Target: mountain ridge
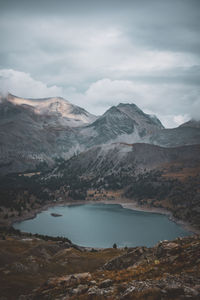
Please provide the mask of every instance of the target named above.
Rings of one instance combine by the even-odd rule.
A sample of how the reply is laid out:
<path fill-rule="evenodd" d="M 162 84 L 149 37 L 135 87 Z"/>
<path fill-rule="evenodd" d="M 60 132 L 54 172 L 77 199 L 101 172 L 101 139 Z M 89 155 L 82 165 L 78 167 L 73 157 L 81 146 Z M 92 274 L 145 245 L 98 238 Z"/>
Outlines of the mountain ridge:
<path fill-rule="evenodd" d="M 65 120 L 65 124 L 72 127 L 76 127 L 93 122 L 97 117 L 91 114 L 84 109 L 78 106 L 72 104 L 67 100 L 61 97 L 52 97 L 35 99 L 31 98 L 22 98 L 15 96 L 11 94 L 8 94 L 7 99 L 9 101 L 16 105 L 27 105 L 31 106 L 34 111 L 39 114 L 53 115 L 57 115 L 61 117 Z"/>
<path fill-rule="evenodd" d="M 102 116 L 96 117 L 80 107 L 74 105 L 60 97 L 54 97 L 35 99 L 28 99 L 22 98 L 9 94 L 7 98 L 1 96 L 0 109 L 0 174 L 4 174 L 12 172 L 23 172 L 27 170 L 37 170 L 38 165 L 45 164 L 49 167 L 55 165 L 57 160 L 65 160 L 76 154 L 95 146 L 99 146 L 116 142 L 141 143 L 146 143 L 153 144 L 165 147 L 175 147 L 200 143 L 200 132 L 199 127 L 183 126 L 173 129 L 165 129 L 157 117 L 146 114 L 136 105 L 132 103 L 121 103 L 108 109 Z"/>
<path fill-rule="evenodd" d="M 180 125 L 179 127 L 189 127 L 196 128 L 200 128 L 200 120 L 198 120 L 192 119 Z"/>

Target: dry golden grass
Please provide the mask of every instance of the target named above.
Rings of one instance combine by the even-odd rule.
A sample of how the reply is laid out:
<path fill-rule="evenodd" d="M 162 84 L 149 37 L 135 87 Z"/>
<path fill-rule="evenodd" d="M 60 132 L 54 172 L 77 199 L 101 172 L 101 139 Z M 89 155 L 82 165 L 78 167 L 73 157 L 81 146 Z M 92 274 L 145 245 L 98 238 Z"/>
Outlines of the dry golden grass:
<path fill-rule="evenodd" d="M 116 256 L 123 254 L 125 250 L 115 249 L 106 249 L 95 252 L 85 251 L 80 252 L 80 251 L 73 248 L 67 249 L 61 249 L 57 253 L 50 255 L 49 247 L 57 245 L 57 243 L 53 241 L 45 241 L 37 239 L 29 240 L 18 240 L 11 236 L 6 236 L 6 240 L 0 240 L 0 282 L 1 296 L 9 297 L 10 300 L 16 300 L 19 295 L 29 293 L 35 288 L 41 285 L 51 277 L 63 276 L 69 274 L 87 272 L 94 272 L 100 267 L 104 265 L 107 261 Z M 29 268 L 28 271 L 17 271 L 14 267 L 16 263 Z M 44 251 L 48 252 L 49 258 L 45 259 Z M 38 270 L 33 270 L 36 265 L 38 266 Z M 41 248 L 41 255 L 39 252 Z"/>

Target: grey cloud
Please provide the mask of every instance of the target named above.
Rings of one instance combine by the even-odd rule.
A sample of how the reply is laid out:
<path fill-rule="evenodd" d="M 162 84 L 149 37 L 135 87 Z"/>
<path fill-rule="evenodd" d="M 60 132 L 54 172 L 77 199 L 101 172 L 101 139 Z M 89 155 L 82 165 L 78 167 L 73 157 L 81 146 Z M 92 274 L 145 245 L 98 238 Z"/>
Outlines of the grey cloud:
<path fill-rule="evenodd" d="M 57 86 L 59 90 L 66 91 L 63 95 L 70 100 L 83 102 L 81 106 L 88 106 L 92 110 L 99 106 L 105 108 L 111 103 L 116 104 L 116 94 L 112 88 L 113 96 L 102 93 L 105 98 L 101 100 L 97 97 L 92 100 L 93 94 L 88 95 L 88 91 L 92 85 L 106 78 L 111 80 L 130 81 L 138 87 L 145 85 L 151 86 L 146 93 L 137 91 L 138 99 L 146 97 L 145 103 L 150 102 L 146 107 L 150 110 L 158 106 L 163 107 L 162 101 L 159 103 L 157 95 L 165 84 L 169 90 L 166 106 L 170 104 L 172 107 L 168 114 L 178 114 L 178 110 L 183 114 L 193 112 L 198 105 L 199 101 L 198 95 L 200 83 L 200 0 L 194 0 L 103 0 L 99 1 L 91 0 L 42 0 L 38 1 L 26 0 L 0 0 L 0 35 L 1 39 L 0 64 L 0 69 L 11 69 L 30 74 L 33 79 L 43 82 L 47 86 Z M 133 88 L 128 92 L 123 88 L 120 95 L 127 101 L 131 98 L 131 92 L 135 97 Z M 156 101 L 148 94 L 150 90 L 155 97 Z M 186 90 L 186 99 L 183 97 Z M 88 104 L 86 95 L 89 97 Z M 192 103 L 191 107 L 187 103 Z"/>
<path fill-rule="evenodd" d="M 132 76 L 126 76 L 126 79 L 131 80 L 135 82 L 139 82 L 155 84 L 164 84 L 164 83 L 173 85 L 180 84 L 195 86 L 200 86 L 200 65 L 190 67 L 186 68 L 180 67 L 173 68 L 167 71 L 157 71 L 152 73 L 154 74 L 147 74 Z M 116 77 L 116 79 L 120 79 L 117 76 Z"/>

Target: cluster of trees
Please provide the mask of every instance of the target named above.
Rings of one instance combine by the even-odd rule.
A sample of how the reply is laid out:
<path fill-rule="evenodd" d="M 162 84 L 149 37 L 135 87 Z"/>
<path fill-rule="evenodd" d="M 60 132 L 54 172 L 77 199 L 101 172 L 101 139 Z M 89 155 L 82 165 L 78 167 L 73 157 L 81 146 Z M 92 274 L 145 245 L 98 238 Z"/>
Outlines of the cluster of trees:
<path fill-rule="evenodd" d="M 40 205 L 45 203 L 46 201 L 55 199 L 55 194 L 66 194 L 74 200 L 83 200 L 86 198 L 88 189 L 110 189 L 112 190 L 125 189 L 124 195 L 129 198 L 134 198 L 141 204 L 150 199 L 152 205 L 158 205 L 158 200 L 162 207 L 162 201 L 167 199 L 174 210 L 174 214 L 177 216 L 184 213 L 188 218 L 200 219 L 200 188 L 199 190 L 200 175 L 193 177 L 188 177 L 186 181 L 181 181 L 174 178 L 167 178 L 162 176 L 162 172 L 153 170 L 148 172 L 144 171 L 139 174 L 135 174 L 134 166 L 130 169 L 125 169 L 121 165 L 117 172 L 111 168 L 112 172 L 108 174 L 109 166 L 105 165 L 105 169 L 98 170 L 88 173 L 83 167 L 79 167 L 78 163 L 74 165 L 75 157 L 64 163 L 61 161 L 57 171 L 58 176 L 44 176 L 45 172 L 46 166 L 40 166 L 45 171 L 40 175 L 36 175 L 31 177 L 19 176 L 16 174 L 6 176 L 0 179 L 0 206 L 11 207 L 20 212 L 24 209 L 31 208 L 35 203 Z"/>
<path fill-rule="evenodd" d="M 174 216 L 174 217 L 189 221 L 191 224 L 195 225 L 200 228 L 200 190 L 199 185 L 200 179 L 200 175 L 188 177 L 183 181 L 173 178 L 169 178 L 163 177 L 161 173 L 156 171 L 152 171 L 144 174 L 141 174 L 132 180 L 132 183 L 126 188 L 125 195 L 127 197 L 136 199 L 140 204 L 144 204 L 150 200 L 152 205 L 158 206 L 163 207 L 163 200 L 168 203 L 168 205 Z"/>
<path fill-rule="evenodd" d="M 14 209 L 20 212 L 25 209 L 32 206 L 46 202 L 49 198 L 49 194 L 45 190 L 44 186 L 40 180 L 37 180 L 35 176 L 31 177 L 19 176 L 16 174 L 12 174 L 2 177 L 0 180 L 0 206 L 9 208 Z"/>
<path fill-rule="evenodd" d="M 56 236 L 56 237 L 45 235 L 28 233 L 23 233 L 19 230 L 14 228 L 15 227 L 9 226 L 11 227 L 0 227 L 0 234 L 1 236 L 10 235 L 24 236 L 29 237 L 34 237 L 47 241 L 59 241 L 65 243 L 67 242 L 68 243 L 72 244 L 71 240 L 68 239 L 68 238 L 60 236 Z"/>
<path fill-rule="evenodd" d="M 147 173 L 141 174 L 136 177 L 132 179 L 132 183 L 126 188 L 125 196 L 129 197 L 133 197 L 139 201 L 146 198 L 151 199 L 162 200 L 167 198 L 171 204 L 176 205 L 183 205 L 187 207 L 191 207 L 196 204 L 200 203 L 200 197 L 199 188 L 200 176 L 192 177 L 188 177 L 187 180 L 181 181 L 177 179 L 163 177 L 161 172 L 157 171 L 152 171 Z"/>

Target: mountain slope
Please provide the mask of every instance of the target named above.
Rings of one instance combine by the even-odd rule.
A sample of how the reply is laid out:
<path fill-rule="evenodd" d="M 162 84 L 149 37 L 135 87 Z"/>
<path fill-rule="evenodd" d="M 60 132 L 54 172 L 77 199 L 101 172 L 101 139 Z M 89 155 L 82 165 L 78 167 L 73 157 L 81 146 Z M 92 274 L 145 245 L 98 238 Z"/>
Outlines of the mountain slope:
<path fill-rule="evenodd" d="M 65 159 L 70 157 L 80 148 L 78 139 L 79 131 L 78 127 L 83 126 L 97 119 L 96 117 L 80 107 L 73 105 L 64 99 L 60 98 L 28 99 L 20 98 L 9 94 L 6 98 L 1 97 L 0 102 L 0 174 L 4 174 L 12 172 L 21 172 L 36 169 L 38 165 L 44 165 L 53 166 L 56 160 L 61 158 Z"/>
<path fill-rule="evenodd" d="M 164 129 L 150 135 L 148 142 L 152 144 L 159 145 L 165 147 L 174 147 L 186 145 L 191 145 L 200 144 L 200 121 L 192 120 L 189 121 L 180 125 L 179 127 L 171 129 Z"/>
<path fill-rule="evenodd" d="M 122 172 L 134 176 L 145 171 L 155 169 L 162 166 L 167 163 L 177 163 L 182 162 L 192 164 L 200 164 L 200 159 L 199 155 L 200 151 L 200 145 L 178 147 L 174 148 L 165 148 L 153 145 L 140 143 L 136 144 L 130 144 L 118 143 L 105 146 L 94 147 L 87 151 L 83 152 L 77 156 L 70 159 L 62 164 L 52 172 L 61 178 L 67 174 L 76 174 L 76 176 L 82 176 L 92 178 L 97 178 L 102 179 L 109 175 L 117 175 Z"/>
<path fill-rule="evenodd" d="M 200 128 L 196 127 L 184 126 L 179 126 L 178 128 L 168 129 L 164 129 L 157 132 L 149 136 L 148 141 L 151 144 L 153 144 L 165 147 L 175 147 L 187 145 L 191 145 L 200 144 Z"/>
<path fill-rule="evenodd" d="M 64 157 L 68 154 L 70 158 L 70 150 L 77 144 L 76 131 L 71 127 L 62 124 L 62 120 L 58 116 L 36 114 L 32 106 L 16 105 L 6 100 L 0 103 L 0 173 L 5 174 L 11 172 L 20 172 L 29 169 L 34 169 L 38 164 L 46 162 L 49 165 L 53 165 L 55 158 Z M 71 156 L 74 152 L 72 150 Z"/>

